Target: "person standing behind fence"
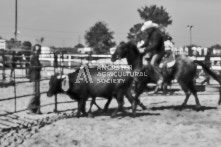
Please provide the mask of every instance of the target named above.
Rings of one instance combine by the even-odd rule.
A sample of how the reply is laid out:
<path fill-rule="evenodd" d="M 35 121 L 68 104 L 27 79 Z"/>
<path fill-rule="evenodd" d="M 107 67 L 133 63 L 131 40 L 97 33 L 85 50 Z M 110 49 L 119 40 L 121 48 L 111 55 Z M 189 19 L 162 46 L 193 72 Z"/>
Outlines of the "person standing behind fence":
<path fill-rule="evenodd" d="M 58 70 L 58 56 L 56 52 L 52 53 L 54 54 L 54 63 L 53 61 L 54 71 L 55 73 L 59 73 Z"/>
<path fill-rule="evenodd" d="M 34 95 L 31 99 L 29 103 L 27 108 L 28 110 L 27 114 L 41 114 L 40 107 L 40 88 L 41 70 L 41 64 L 39 60 L 39 55 L 41 52 L 41 45 L 37 44 L 33 47 L 33 52 L 30 58 L 29 76 L 30 82 L 32 82 L 33 91 L 33 95 Z"/>

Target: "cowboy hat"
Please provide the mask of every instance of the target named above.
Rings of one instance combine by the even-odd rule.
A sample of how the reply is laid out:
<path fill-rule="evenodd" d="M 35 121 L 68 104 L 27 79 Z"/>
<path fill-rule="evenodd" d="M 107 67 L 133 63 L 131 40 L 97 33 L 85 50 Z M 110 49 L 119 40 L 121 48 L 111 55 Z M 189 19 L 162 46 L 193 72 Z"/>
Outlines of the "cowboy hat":
<path fill-rule="evenodd" d="M 159 25 L 155 23 L 154 23 L 151 21 L 146 21 L 145 23 L 144 21 L 143 27 L 142 25 L 141 30 L 142 32 L 146 30 L 147 29 L 154 27 L 158 27 Z"/>

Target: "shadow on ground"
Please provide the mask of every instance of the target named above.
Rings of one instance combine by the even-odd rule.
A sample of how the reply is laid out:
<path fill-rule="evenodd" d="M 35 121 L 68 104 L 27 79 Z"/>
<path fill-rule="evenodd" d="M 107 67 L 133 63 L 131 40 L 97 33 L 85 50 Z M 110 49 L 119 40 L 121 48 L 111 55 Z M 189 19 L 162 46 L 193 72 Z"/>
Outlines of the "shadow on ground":
<path fill-rule="evenodd" d="M 131 107 L 124 107 L 124 111 L 122 112 L 118 112 L 118 114 L 114 117 L 138 117 L 147 116 L 160 115 L 160 113 L 155 113 L 145 112 L 141 112 L 144 110 L 137 110 L 136 116 L 134 116 L 132 112 Z M 112 116 L 112 115 L 116 109 L 117 108 L 110 108 L 105 112 L 102 110 L 97 110 L 93 112 L 92 113 L 94 117 L 103 116 Z"/>
<path fill-rule="evenodd" d="M 217 107 L 214 107 L 202 106 L 199 108 L 198 108 L 194 105 L 185 105 L 187 106 L 178 105 L 176 106 L 173 105 L 169 106 L 165 106 L 153 107 L 150 109 L 155 111 L 156 110 L 165 110 L 170 109 L 182 111 L 182 110 L 189 109 L 196 111 L 204 111 L 213 109 L 217 109 Z"/>

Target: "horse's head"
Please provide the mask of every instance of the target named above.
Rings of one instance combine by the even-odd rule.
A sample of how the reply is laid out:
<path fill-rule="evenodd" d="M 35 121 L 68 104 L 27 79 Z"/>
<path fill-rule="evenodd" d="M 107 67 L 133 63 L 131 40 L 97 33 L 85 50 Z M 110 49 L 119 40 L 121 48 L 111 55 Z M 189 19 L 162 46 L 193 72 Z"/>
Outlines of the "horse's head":
<path fill-rule="evenodd" d="M 117 47 L 114 53 L 111 58 L 112 62 L 116 62 L 114 61 L 118 60 L 122 58 L 125 58 L 127 54 L 127 50 L 126 43 L 125 42 L 121 42 Z"/>
<path fill-rule="evenodd" d="M 117 47 L 111 59 L 112 61 L 113 62 L 119 59 L 126 58 L 128 59 L 126 60 L 134 60 L 139 57 L 140 53 L 138 49 L 137 50 L 137 46 L 134 43 L 130 42 L 124 43 L 126 42 L 121 42 Z"/>

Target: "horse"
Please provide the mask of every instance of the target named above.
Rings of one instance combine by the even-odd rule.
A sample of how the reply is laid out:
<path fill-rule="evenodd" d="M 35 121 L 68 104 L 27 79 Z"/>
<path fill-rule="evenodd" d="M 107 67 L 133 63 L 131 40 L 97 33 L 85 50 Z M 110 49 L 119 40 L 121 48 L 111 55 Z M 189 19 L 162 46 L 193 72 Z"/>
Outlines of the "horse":
<path fill-rule="evenodd" d="M 169 83 L 173 80 L 176 79 L 178 83 L 181 87 L 185 94 L 185 99 L 181 106 L 185 106 L 191 94 L 193 94 L 195 98 L 196 105 L 196 109 L 200 109 L 201 107 L 197 94 L 197 91 L 195 87 L 194 79 L 196 75 L 197 71 L 197 65 L 198 65 L 202 66 L 205 71 L 206 72 L 212 76 L 215 80 L 220 80 L 218 81 L 221 85 L 221 81 L 216 75 L 212 74 L 213 72 L 208 68 L 206 68 L 206 65 L 199 61 L 194 61 L 184 55 L 178 55 L 175 60 L 175 64 L 170 68 L 163 68 L 162 71 L 163 76 L 165 80 L 164 81 L 163 85 L 167 85 Z M 140 72 L 145 72 L 149 76 L 145 76 L 137 77 L 135 81 L 136 81 L 135 92 L 135 97 L 134 102 L 132 108 L 134 115 L 136 114 L 136 109 L 140 94 L 144 91 L 144 89 L 148 83 L 156 82 L 158 80 L 154 71 L 151 65 L 149 64 L 145 67 L 140 65 L 139 68 Z M 139 51 L 136 45 L 131 42 L 127 42 L 127 43 L 122 42 L 116 49 L 115 53 L 111 56 L 113 56 L 117 59 L 119 59 L 126 58 L 129 65 L 133 65 L 139 61 L 141 61 L 143 57 L 143 54 L 139 52 Z M 218 102 L 221 103 L 221 100 Z"/>

